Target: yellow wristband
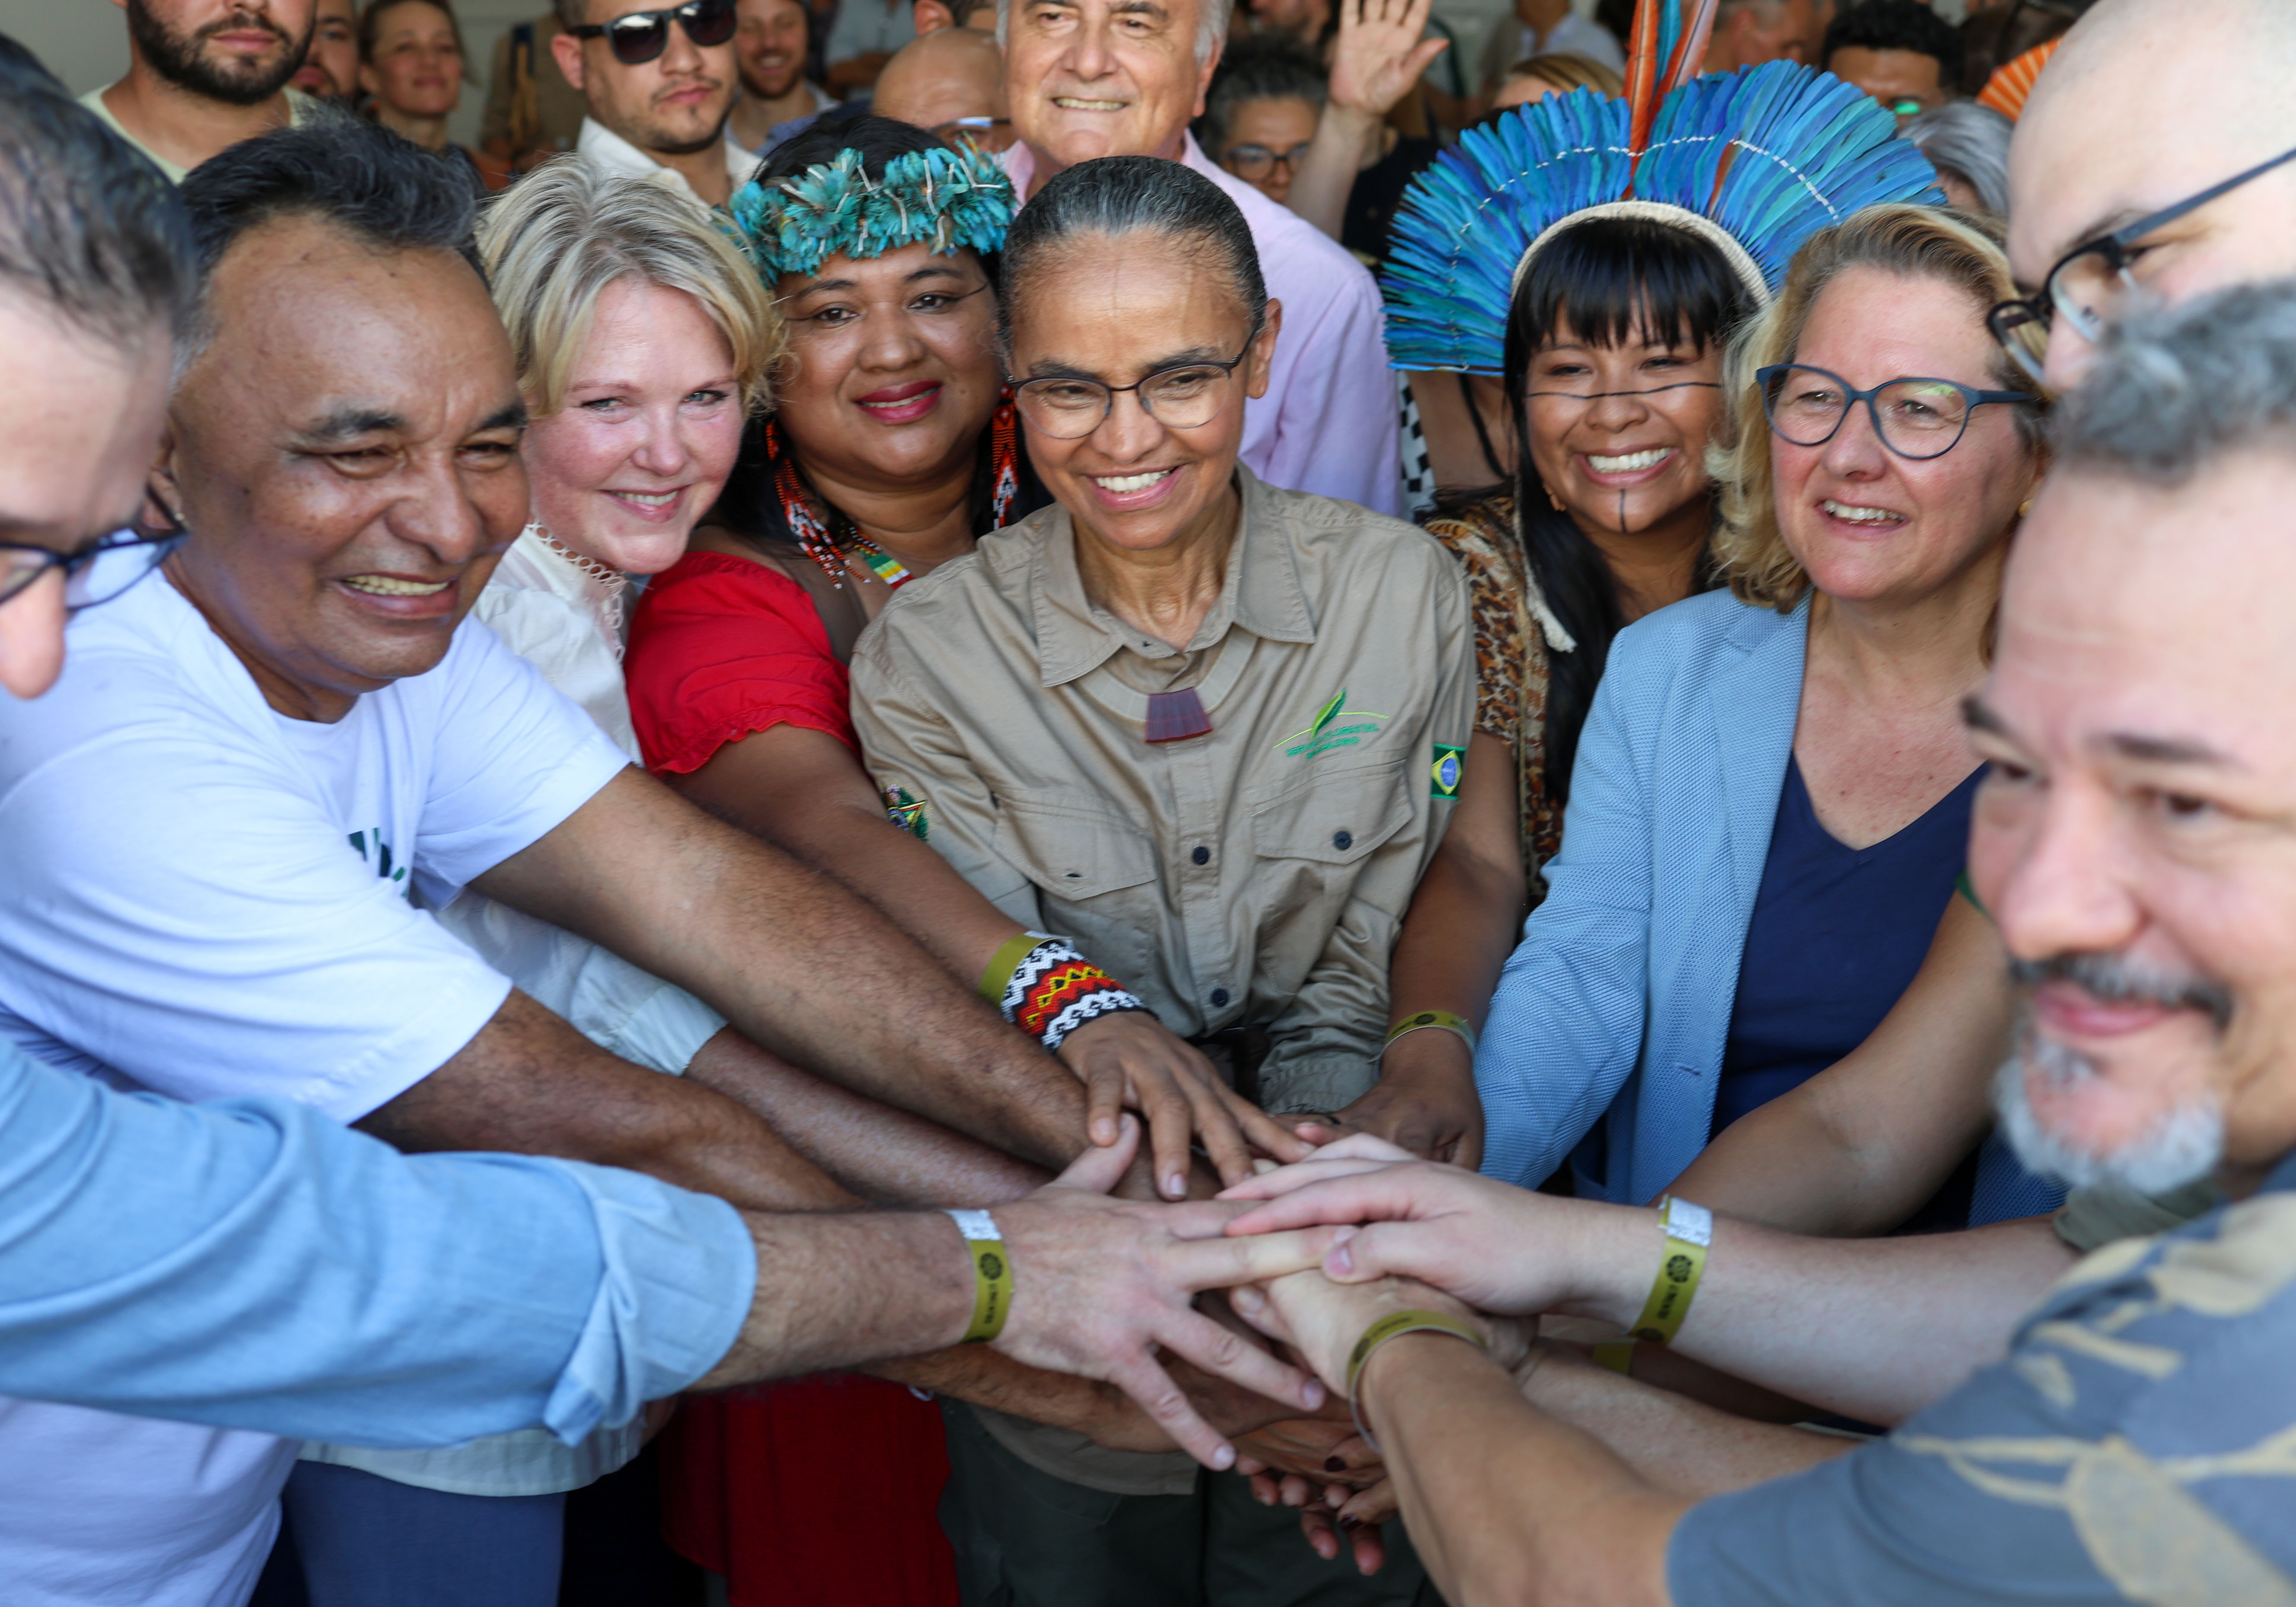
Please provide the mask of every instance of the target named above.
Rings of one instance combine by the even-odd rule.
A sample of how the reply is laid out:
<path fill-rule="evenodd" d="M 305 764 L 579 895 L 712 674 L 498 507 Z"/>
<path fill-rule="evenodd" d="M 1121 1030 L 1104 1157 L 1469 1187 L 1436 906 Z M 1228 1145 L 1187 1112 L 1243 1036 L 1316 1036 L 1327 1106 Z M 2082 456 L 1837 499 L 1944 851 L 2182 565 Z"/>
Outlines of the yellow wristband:
<path fill-rule="evenodd" d="M 997 1338 L 1007 1319 L 1014 1289 L 1009 1258 L 989 1211 L 980 1209 L 950 1209 L 946 1212 L 955 1222 L 964 1240 L 975 1273 L 976 1283 L 973 1316 L 960 1342 L 987 1342 Z"/>
<path fill-rule="evenodd" d="M 992 1004 L 1001 1004 L 1016 968 L 1037 946 L 1046 939 L 1046 934 L 1024 931 L 1007 939 L 993 954 L 977 986 L 977 991 Z"/>
<path fill-rule="evenodd" d="M 1441 1011 L 1422 1011 L 1399 1020 L 1390 1029 L 1384 1043 L 1390 1045 L 1401 1037 L 1412 1032 L 1431 1029 L 1449 1031 L 1460 1037 L 1466 1044 L 1472 1055 L 1476 1050 L 1476 1034 L 1472 1023 L 1459 1015 Z"/>
<path fill-rule="evenodd" d="M 1630 1377 L 1636 1341 L 1629 1337 L 1595 1342 L 1591 1348 L 1591 1359 L 1599 1365 L 1620 1374 Z"/>
<path fill-rule="evenodd" d="M 1408 1309 L 1390 1314 L 1371 1324 L 1357 1341 L 1349 1356 L 1345 1380 L 1345 1390 L 1358 1432 L 1375 1451 L 1378 1447 L 1357 1407 L 1358 1382 L 1371 1355 L 1382 1344 L 1403 1334 L 1416 1332 L 1436 1332 L 1466 1341 L 1488 1354 L 1488 1347 L 1484 1336 L 1468 1323 L 1443 1313 L 1422 1309 Z"/>
<path fill-rule="evenodd" d="M 1659 1204 L 1666 1237 L 1660 1268 L 1642 1314 L 1629 1333 L 1632 1338 L 1662 1345 L 1669 1343 L 1681 1328 L 1702 1274 L 1712 1234 L 1712 1213 L 1707 1209 L 1669 1194 Z"/>

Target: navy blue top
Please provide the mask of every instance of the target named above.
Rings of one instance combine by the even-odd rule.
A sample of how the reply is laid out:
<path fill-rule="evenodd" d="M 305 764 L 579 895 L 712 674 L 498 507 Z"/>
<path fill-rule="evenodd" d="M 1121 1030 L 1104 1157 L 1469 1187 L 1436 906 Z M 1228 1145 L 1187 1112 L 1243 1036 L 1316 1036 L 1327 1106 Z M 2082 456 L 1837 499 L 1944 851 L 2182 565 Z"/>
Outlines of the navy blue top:
<path fill-rule="evenodd" d="M 1966 859 L 1972 801 L 1982 766 L 1915 821 L 1890 838 L 1855 850 L 1833 837 L 1818 821 L 1797 758 L 1789 761 L 1765 867 L 1744 947 L 1713 1115 L 1714 1132 L 1801 1083 L 1857 1048 L 1875 1029 L 1916 975 Z"/>

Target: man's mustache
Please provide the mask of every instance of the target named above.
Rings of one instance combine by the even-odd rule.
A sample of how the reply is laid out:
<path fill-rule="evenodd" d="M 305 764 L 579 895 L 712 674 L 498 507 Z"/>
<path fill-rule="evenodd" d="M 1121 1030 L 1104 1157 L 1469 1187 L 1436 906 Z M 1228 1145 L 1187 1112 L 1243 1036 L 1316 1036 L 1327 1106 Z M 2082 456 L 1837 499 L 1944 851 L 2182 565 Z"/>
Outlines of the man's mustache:
<path fill-rule="evenodd" d="M 201 28 L 194 36 L 196 40 L 202 43 L 225 32 L 235 32 L 257 28 L 271 33 L 283 43 L 292 43 L 282 27 L 263 12 L 253 11 L 236 11 L 224 20 Z"/>
<path fill-rule="evenodd" d="M 2013 981 L 2028 990 L 2051 981 L 2069 983 L 2105 1002 L 2147 1004 L 2171 1010 L 2196 1009 L 2208 1014 L 2220 1034 L 2230 1026 L 2234 1007 L 2231 992 L 2226 986 L 2202 977 L 2175 975 L 2114 954 L 2075 953 L 2038 960 L 2012 959 L 2008 969 Z"/>

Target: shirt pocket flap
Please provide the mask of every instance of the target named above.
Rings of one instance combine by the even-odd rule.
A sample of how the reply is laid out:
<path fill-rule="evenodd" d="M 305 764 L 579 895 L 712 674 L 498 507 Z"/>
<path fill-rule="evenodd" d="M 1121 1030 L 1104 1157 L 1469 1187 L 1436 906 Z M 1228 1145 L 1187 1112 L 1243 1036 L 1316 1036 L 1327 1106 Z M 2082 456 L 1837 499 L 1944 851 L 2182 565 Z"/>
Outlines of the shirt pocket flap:
<path fill-rule="evenodd" d="M 1251 810 L 1254 849 L 1261 857 L 1298 859 L 1347 865 L 1365 857 L 1410 822 L 1413 809 L 1400 783 L 1399 767 L 1393 763 L 1316 775 Z"/>
<path fill-rule="evenodd" d="M 996 836 L 997 850 L 1045 891 L 1062 899 L 1086 898 L 1152 881 L 1158 873 L 1151 842 L 1129 824 L 1095 807 L 999 799 Z"/>

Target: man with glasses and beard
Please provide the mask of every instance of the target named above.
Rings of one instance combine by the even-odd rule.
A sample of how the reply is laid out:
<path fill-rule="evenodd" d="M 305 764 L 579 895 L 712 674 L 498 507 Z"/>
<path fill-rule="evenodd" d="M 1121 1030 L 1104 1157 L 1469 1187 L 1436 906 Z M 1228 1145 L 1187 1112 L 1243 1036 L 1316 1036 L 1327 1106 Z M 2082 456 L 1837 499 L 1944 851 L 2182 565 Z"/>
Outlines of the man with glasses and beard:
<path fill-rule="evenodd" d="M 2060 414 L 2056 460 L 2009 561 L 1991 675 L 1964 709 L 1975 750 L 1992 764 L 1973 810 L 1971 878 L 2009 949 L 2025 1018 L 1996 1100 L 2022 1160 L 2079 1183 L 2152 1193 L 2210 1178 L 2232 1200 L 2179 1229 L 2110 1244 L 2028 1300 L 2013 1329 L 1990 1324 L 2002 1271 L 1971 1233 L 1861 1245 L 1793 1238 L 1671 1203 L 1667 1213 L 1537 1195 L 1352 1140 L 1229 1193 L 1275 1198 L 1228 1232 L 1370 1221 L 1312 1274 L 1238 1300 L 1350 1394 L 1365 1432 L 1377 1435 L 1414 1538 L 1447 1599 L 1652 1604 L 1956 1604 L 2281 1602 L 2296 1599 L 2296 1496 L 2286 1476 L 2296 1421 L 2296 642 L 2284 603 L 2296 579 L 2284 511 L 2296 495 L 2296 283 L 2238 288 L 2107 330 L 2089 377 Z M 1458 1340 L 1486 1341 L 1457 1300 L 1513 1315 L 1564 1309 L 1624 1327 L 1670 1329 L 1674 1344 L 1895 1432 L 1868 1443 L 1733 1418 L 1556 1354 L 1508 1373 Z"/>
<path fill-rule="evenodd" d="M 189 170 L 232 144 L 308 115 L 312 102 L 288 84 L 303 64 L 315 31 L 316 0 L 124 0 L 132 58 L 126 78 L 80 98 L 86 105 L 154 162 L 168 177 L 179 184 Z"/>
<path fill-rule="evenodd" d="M 2179 300 L 2214 288 L 2296 273 L 2296 102 L 2287 92 L 2296 70 L 2296 9 L 2279 0 L 2103 0 L 2070 32 L 2037 85 L 2018 123 L 2010 154 L 2009 256 L 2028 299 L 1995 309 L 1993 328 L 2030 371 L 2060 390 L 2078 381 L 2105 323 L 2133 304 Z"/>
<path fill-rule="evenodd" d="M 754 170 L 758 159 L 731 136 L 727 126 L 739 76 L 734 43 L 738 20 L 734 0 L 686 0 L 684 4 L 632 11 L 626 0 L 556 0 L 562 31 L 549 41 L 555 59 L 569 83 L 584 95 L 588 109 L 577 144 L 578 152 L 616 172 L 665 172 L 707 205 L 722 209 Z"/>

